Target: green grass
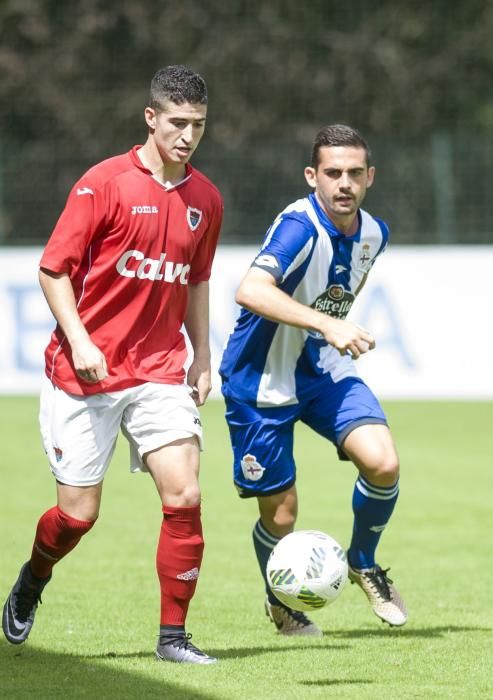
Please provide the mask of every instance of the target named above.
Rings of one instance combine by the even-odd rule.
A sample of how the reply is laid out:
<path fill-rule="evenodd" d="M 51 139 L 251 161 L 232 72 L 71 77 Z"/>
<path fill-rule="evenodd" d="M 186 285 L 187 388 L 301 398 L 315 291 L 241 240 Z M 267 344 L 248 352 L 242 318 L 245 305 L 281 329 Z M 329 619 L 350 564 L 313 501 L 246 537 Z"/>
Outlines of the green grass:
<path fill-rule="evenodd" d="M 256 518 L 256 503 L 239 500 L 231 484 L 229 447 L 221 402 L 212 402 L 202 411 L 207 444 L 202 463 L 203 510 L 206 547 L 200 582 L 189 613 L 188 626 L 199 646 L 221 658 L 216 667 L 186 667 L 153 661 L 158 621 L 158 587 L 153 558 L 162 514 L 149 476 L 128 474 L 126 441 L 121 439 L 107 478 L 100 520 L 75 551 L 56 568 L 28 643 L 17 648 L 0 639 L 0 697 L 10 700 L 105 699 L 263 700 L 329 698 L 388 699 L 409 698 L 492 698 L 491 661 L 492 628 L 491 589 L 493 562 L 491 502 L 493 405 L 489 403 L 387 403 L 386 407 L 402 461 L 401 498 L 378 552 L 381 565 L 392 565 L 392 574 L 408 604 L 411 619 L 405 629 L 388 629 L 373 615 L 361 591 L 350 585 L 333 605 L 314 614 L 326 635 L 321 639 L 293 639 L 278 637 L 263 613 L 263 591 L 251 542 L 251 528 Z M 31 547 L 35 524 L 40 514 L 54 503 L 54 484 L 40 446 L 35 398 L 0 398 L 2 458 L 0 476 L 1 512 L 0 597 L 3 601 Z M 347 546 L 351 525 L 350 501 L 355 472 L 349 464 L 339 462 L 332 447 L 300 425 L 297 434 L 298 484 L 301 504 L 298 528 L 323 529 Z"/>

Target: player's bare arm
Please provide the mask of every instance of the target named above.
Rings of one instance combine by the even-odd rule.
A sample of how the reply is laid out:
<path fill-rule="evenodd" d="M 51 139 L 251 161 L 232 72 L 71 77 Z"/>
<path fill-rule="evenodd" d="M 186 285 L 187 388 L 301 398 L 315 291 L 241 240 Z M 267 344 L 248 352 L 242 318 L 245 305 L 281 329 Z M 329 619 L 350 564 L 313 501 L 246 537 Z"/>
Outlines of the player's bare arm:
<path fill-rule="evenodd" d="M 187 374 L 187 384 L 192 387 L 195 403 L 199 406 L 204 404 L 211 389 L 211 374 L 209 332 L 209 282 L 200 282 L 194 285 L 189 284 L 189 300 L 187 313 L 184 324 L 194 352 L 194 358 Z"/>
<path fill-rule="evenodd" d="M 92 342 L 89 335 L 78 314 L 73 288 L 68 273 L 56 273 L 46 269 L 40 269 L 39 274 L 40 284 L 48 304 L 55 318 L 65 335 L 71 347 L 74 366 L 77 373 L 84 380 L 95 383 L 103 380 L 108 375 L 105 357 L 98 347 Z"/>
<path fill-rule="evenodd" d="M 328 342 L 332 345 L 343 355 L 349 352 L 354 359 L 375 347 L 375 340 L 368 331 L 348 321 L 331 317 L 296 301 L 277 286 L 274 277 L 264 270 L 253 267 L 247 273 L 241 283 L 236 294 L 237 303 L 255 313 L 277 323 L 283 323 L 308 330 L 314 330 L 320 332 Z"/>

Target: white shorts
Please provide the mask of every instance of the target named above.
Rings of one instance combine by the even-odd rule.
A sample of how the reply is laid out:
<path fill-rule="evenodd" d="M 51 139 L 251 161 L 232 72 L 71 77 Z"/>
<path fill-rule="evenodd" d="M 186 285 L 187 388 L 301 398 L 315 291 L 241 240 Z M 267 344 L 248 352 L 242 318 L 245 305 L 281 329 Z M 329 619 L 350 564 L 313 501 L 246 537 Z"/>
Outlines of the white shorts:
<path fill-rule="evenodd" d="M 146 453 L 183 438 L 197 436 L 200 448 L 203 448 L 202 429 L 198 410 L 191 396 L 191 390 L 188 386 L 153 383 L 147 383 L 119 391 L 82 396 L 67 393 L 55 386 L 46 377 L 41 391 L 39 420 L 43 443 L 54 476 L 62 483 L 75 486 L 86 486 L 98 484 L 103 480 L 113 454 L 120 428 L 130 444 L 130 471 L 148 471 L 142 458 Z"/>

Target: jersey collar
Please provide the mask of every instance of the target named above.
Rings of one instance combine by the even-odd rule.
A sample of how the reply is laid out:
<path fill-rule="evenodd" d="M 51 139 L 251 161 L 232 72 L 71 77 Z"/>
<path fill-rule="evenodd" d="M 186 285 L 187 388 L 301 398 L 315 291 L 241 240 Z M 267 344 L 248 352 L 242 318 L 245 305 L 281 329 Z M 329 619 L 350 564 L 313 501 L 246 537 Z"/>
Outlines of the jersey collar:
<path fill-rule="evenodd" d="M 180 187 L 184 184 L 191 178 L 193 171 L 193 167 L 189 163 L 185 164 L 185 176 L 181 181 L 171 187 L 167 187 L 153 176 L 152 172 L 144 166 L 136 152 L 143 146 L 139 145 L 135 145 L 128 153 L 129 156 L 134 166 L 144 173 L 151 176 L 157 184 L 167 191 L 172 191 Z"/>
<path fill-rule="evenodd" d="M 339 230 L 328 216 L 320 205 L 313 191 L 308 197 L 320 221 L 331 238 L 343 238 L 348 240 L 359 241 L 361 234 L 361 227 L 362 219 L 360 210 L 357 211 L 358 223 L 358 227 L 356 232 L 350 236 L 345 235 L 342 231 Z"/>

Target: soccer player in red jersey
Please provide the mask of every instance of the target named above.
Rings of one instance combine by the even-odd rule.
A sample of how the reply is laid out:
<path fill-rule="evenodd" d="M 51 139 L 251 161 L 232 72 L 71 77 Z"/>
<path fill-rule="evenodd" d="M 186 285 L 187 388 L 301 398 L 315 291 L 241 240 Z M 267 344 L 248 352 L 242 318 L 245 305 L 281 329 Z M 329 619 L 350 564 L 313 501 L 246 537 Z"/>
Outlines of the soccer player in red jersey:
<path fill-rule="evenodd" d="M 98 518 L 103 482 L 120 428 L 129 442 L 131 469 L 150 472 L 162 502 L 163 518 L 155 563 L 161 587 L 161 622 L 156 658 L 173 661 L 206 664 L 217 661 L 194 646 L 184 628 L 187 611 L 197 583 L 204 546 L 200 516 L 199 455 L 203 440 L 198 407 L 204 403 L 211 388 L 208 301 L 208 283 L 222 219 L 222 197 L 214 185 L 188 162 L 203 136 L 207 110 L 207 88 L 201 76 L 179 64 L 161 69 L 152 78 L 149 103 L 144 112 L 149 135 L 144 145 L 95 165 L 75 184 L 40 261 L 40 285 L 58 324 L 46 350 L 46 380 L 41 394 L 40 423 L 44 445 L 56 483 L 58 503 L 39 519 L 30 560 L 25 563 L 3 609 L 4 636 L 15 645 L 27 640 L 42 591 L 51 578 L 53 566 L 73 549 Z M 182 327 L 186 327 L 194 357 L 186 373 L 187 352 Z"/>

